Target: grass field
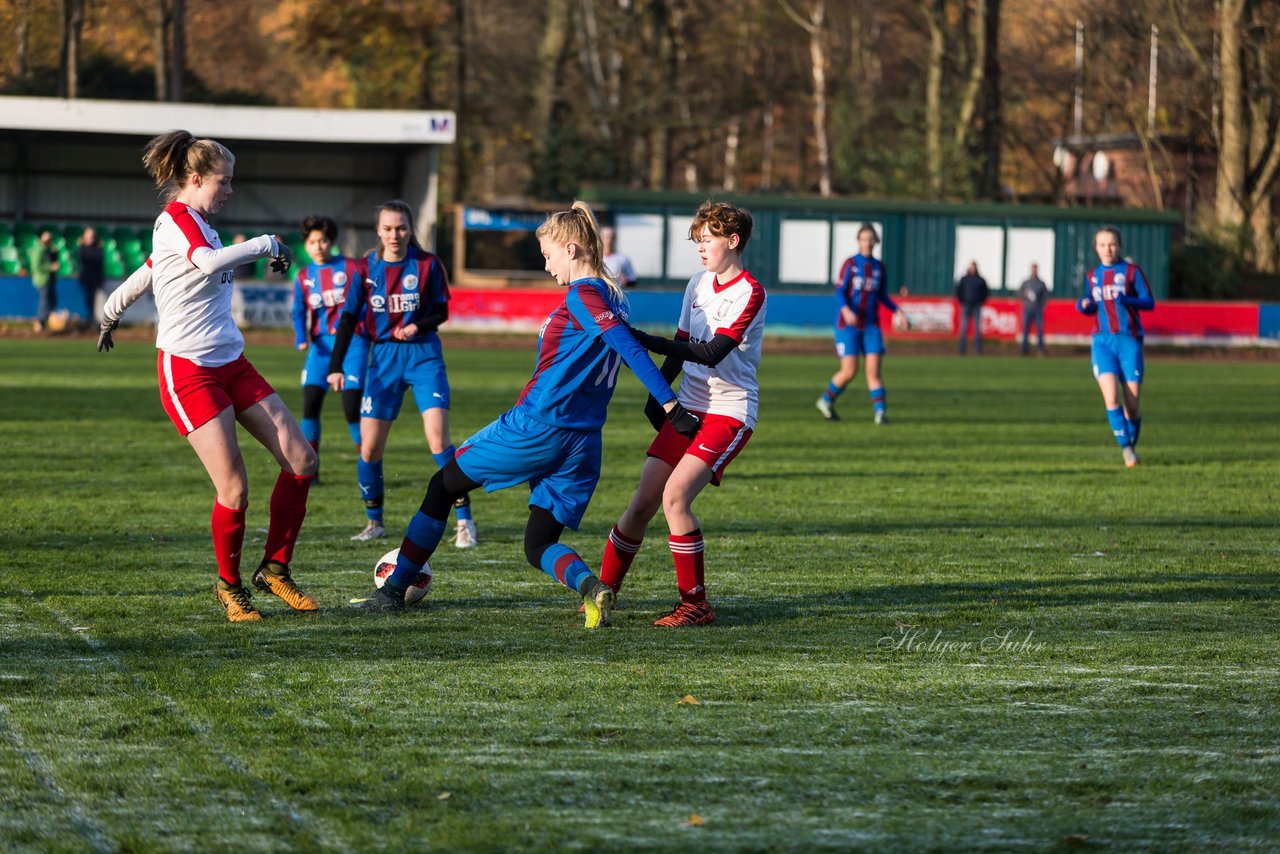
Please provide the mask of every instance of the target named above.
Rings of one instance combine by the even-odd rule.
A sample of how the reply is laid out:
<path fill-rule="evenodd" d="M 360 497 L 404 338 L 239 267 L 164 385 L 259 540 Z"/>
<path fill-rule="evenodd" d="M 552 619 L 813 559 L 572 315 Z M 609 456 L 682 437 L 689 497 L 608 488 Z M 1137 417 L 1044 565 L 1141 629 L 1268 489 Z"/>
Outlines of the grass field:
<path fill-rule="evenodd" d="M 294 573 L 327 607 L 305 616 L 258 597 L 266 621 L 230 626 L 213 601 L 209 481 L 158 405 L 152 346 L 134 339 L 101 356 L 88 340 L 0 339 L 0 801 L 0 850 L 269 850 L 706 848 L 719 850 L 1112 848 L 1273 850 L 1280 838 L 1280 363 L 1149 357 L 1141 468 L 1123 469 L 1084 356 L 1041 359 L 890 356 L 886 365 L 893 425 L 877 429 L 857 385 L 840 401 L 845 421 L 825 424 L 812 405 L 835 364 L 831 357 L 766 353 L 761 426 L 720 489 L 700 500 L 716 626 L 680 632 L 649 627 L 676 599 L 660 518 L 629 579 L 613 630 L 583 631 L 573 596 L 522 561 L 526 491 L 517 488 L 474 501 L 483 546 L 470 554 L 442 547 L 427 608 L 385 618 L 351 614 L 342 603 L 370 586 L 374 559 L 396 544 L 351 544 L 364 519 L 336 396 L 325 408 L 324 484 L 314 489 Z M 631 494 L 649 436 L 638 382 L 626 375 L 613 404 L 602 480 L 581 531 L 565 537 L 596 566 L 605 534 Z M 457 441 L 509 406 L 532 368 L 532 345 L 520 350 L 448 349 Z M 388 527 L 401 530 L 434 468 L 415 418 L 397 424 L 387 453 Z M 273 467 L 250 443 L 249 566 L 262 542 Z M 294 407 L 299 357 L 286 346 L 253 345 L 249 355 Z"/>

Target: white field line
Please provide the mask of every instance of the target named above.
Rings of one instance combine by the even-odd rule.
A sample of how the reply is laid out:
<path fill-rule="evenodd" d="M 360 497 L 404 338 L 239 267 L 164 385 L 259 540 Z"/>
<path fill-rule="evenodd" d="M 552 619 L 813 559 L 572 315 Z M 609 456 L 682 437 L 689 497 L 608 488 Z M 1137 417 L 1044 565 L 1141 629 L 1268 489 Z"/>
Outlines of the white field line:
<path fill-rule="evenodd" d="M 56 802 L 66 810 L 75 828 L 94 852 L 116 852 L 120 850 L 118 845 L 110 836 L 101 822 L 85 812 L 61 790 L 49 765 L 38 752 L 26 744 L 19 732 L 9 723 L 10 711 L 7 706 L 0 705 L 0 734 L 22 758 L 41 786 Z"/>
<path fill-rule="evenodd" d="M 118 657 L 107 651 L 102 643 L 82 631 L 75 631 L 76 623 L 29 591 L 23 590 L 23 594 L 43 608 L 71 633 L 82 640 L 96 655 L 90 665 L 92 670 L 101 660 L 123 675 L 139 690 L 161 701 L 166 711 L 182 722 L 203 743 L 206 750 L 234 772 L 246 779 L 249 789 L 256 795 L 262 797 L 272 810 L 288 820 L 295 829 L 310 833 L 321 846 L 327 849 L 346 852 L 353 849 L 327 823 L 294 804 L 273 794 L 267 784 L 251 772 L 246 765 L 233 755 L 223 750 L 213 742 L 209 726 L 188 713 L 171 697 L 153 688 L 126 666 Z"/>

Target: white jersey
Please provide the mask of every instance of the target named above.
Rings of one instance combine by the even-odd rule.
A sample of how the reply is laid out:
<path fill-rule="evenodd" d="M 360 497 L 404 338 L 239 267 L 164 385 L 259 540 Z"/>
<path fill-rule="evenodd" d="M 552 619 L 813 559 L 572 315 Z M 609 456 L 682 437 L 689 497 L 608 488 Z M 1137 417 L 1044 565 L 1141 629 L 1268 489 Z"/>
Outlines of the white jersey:
<path fill-rule="evenodd" d="M 200 214 L 181 202 L 174 201 L 168 204 L 155 221 L 151 256 L 148 263 L 152 268 L 151 288 L 156 304 L 158 320 L 156 348 L 206 367 L 217 367 L 235 360 L 243 353 L 244 339 L 233 319 L 231 304 L 235 267 L 259 257 L 278 254 L 278 245 L 272 237 L 263 235 L 229 248 L 223 248 L 217 233 Z"/>
<path fill-rule="evenodd" d="M 715 368 L 688 361 L 684 362 L 684 375 L 678 393 L 678 400 L 686 409 L 731 417 L 754 429 L 758 412 L 758 370 L 761 356 L 766 296 L 764 288 L 746 271 L 724 284 L 719 284 L 715 273 L 707 271 L 693 277 L 686 288 L 677 336 L 695 343 L 710 342 L 716 334 L 730 335 L 738 344 Z"/>

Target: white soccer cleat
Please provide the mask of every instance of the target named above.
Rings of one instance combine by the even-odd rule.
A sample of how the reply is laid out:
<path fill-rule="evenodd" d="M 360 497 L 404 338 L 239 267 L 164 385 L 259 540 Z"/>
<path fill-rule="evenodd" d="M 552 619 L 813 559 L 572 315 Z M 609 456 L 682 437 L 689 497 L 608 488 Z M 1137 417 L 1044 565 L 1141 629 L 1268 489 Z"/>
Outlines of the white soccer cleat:
<path fill-rule="evenodd" d="M 889 423 L 889 419 L 885 410 L 879 410 L 874 413 L 874 423 L 878 425 L 884 425 Z"/>
<path fill-rule="evenodd" d="M 455 547 L 461 549 L 469 549 L 476 548 L 478 544 L 477 531 L 476 526 L 473 520 L 457 520 L 455 527 Z"/>
<path fill-rule="evenodd" d="M 351 541 L 362 542 L 366 542 L 378 539 L 384 539 L 387 535 L 387 531 L 379 521 L 370 520 L 362 531 L 351 537 Z"/>
<path fill-rule="evenodd" d="M 1127 445 L 1122 448 L 1122 454 L 1125 466 L 1131 468 L 1138 466 L 1140 462 L 1135 450 L 1131 445 Z"/>
<path fill-rule="evenodd" d="M 840 420 L 835 411 L 833 404 L 824 397 L 817 399 L 816 407 L 827 421 L 831 421 Z"/>

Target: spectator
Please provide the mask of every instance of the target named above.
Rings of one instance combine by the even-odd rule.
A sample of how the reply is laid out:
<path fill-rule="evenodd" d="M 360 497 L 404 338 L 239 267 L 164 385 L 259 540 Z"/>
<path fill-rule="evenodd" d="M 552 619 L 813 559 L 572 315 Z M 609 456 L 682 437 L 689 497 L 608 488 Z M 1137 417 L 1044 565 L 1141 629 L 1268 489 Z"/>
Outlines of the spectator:
<path fill-rule="evenodd" d="M 601 237 L 604 249 L 604 265 L 607 271 L 613 274 L 620 282 L 624 288 L 629 289 L 634 287 L 638 279 L 631 260 L 626 254 L 617 251 L 615 247 L 616 233 L 615 228 L 606 226 L 601 229 Z"/>
<path fill-rule="evenodd" d="M 96 328 L 99 322 L 97 315 L 97 296 L 103 285 L 104 253 L 102 243 L 93 227 L 85 228 L 81 236 L 77 250 L 77 255 L 80 269 L 79 278 L 86 310 L 82 323 L 83 329 Z"/>
<path fill-rule="evenodd" d="M 982 354 L 982 308 L 989 296 L 989 289 L 986 281 L 979 275 L 976 261 L 971 261 L 964 276 L 958 282 L 956 288 L 956 298 L 960 305 L 961 313 L 959 340 L 959 354 L 965 355 L 969 325 L 973 327 L 975 353 Z"/>
<path fill-rule="evenodd" d="M 29 252 L 28 265 L 32 283 L 39 293 L 38 314 L 34 326 L 36 332 L 43 332 L 49 323 L 50 315 L 57 309 L 56 284 L 60 265 L 58 253 L 53 244 L 53 235 L 49 230 L 45 230 L 40 233 L 38 243 L 32 246 Z"/>
<path fill-rule="evenodd" d="M 1038 277 L 1038 264 L 1032 263 L 1030 269 L 1030 277 L 1020 285 L 1020 298 L 1023 304 L 1023 334 L 1021 346 L 1021 352 L 1024 357 L 1029 354 L 1029 337 L 1031 325 L 1035 324 L 1037 331 L 1037 350 L 1040 356 L 1045 354 L 1044 310 L 1048 292 L 1047 284 Z"/>

